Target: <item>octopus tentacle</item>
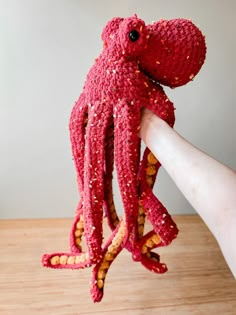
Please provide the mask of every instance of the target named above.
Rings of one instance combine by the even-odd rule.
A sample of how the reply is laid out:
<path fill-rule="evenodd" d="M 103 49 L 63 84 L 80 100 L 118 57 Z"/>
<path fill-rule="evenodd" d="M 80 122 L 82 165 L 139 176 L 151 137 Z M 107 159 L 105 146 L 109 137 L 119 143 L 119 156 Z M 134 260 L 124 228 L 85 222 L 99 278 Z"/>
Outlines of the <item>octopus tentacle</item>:
<path fill-rule="evenodd" d="M 85 143 L 85 136 L 88 118 L 88 105 L 85 101 L 85 97 L 84 93 L 82 93 L 72 109 L 69 126 L 70 133 L 70 137 L 74 162 L 77 174 L 77 179 L 79 192 L 81 193 L 83 191 L 84 165 Z"/>
<path fill-rule="evenodd" d="M 141 254 L 140 260 L 141 262 L 147 269 L 157 273 L 163 273 L 167 271 L 167 266 L 163 263 L 160 262 L 160 257 L 157 253 L 150 251 L 158 247 L 163 246 L 161 239 L 158 234 L 153 231 L 151 231 L 145 235 L 140 242 L 139 245 L 138 253 L 140 253 L 140 247 L 141 249 Z"/>
<path fill-rule="evenodd" d="M 154 185 L 158 170 L 161 165 L 152 153 L 147 147 L 143 153 L 143 157 L 139 168 L 139 172 L 138 176 L 140 185 L 139 207 L 138 226 L 138 239 L 142 238 L 143 234 L 146 215 L 145 212 L 143 205 L 142 198 L 142 194 L 143 192 L 148 190 L 152 190 Z"/>
<path fill-rule="evenodd" d="M 175 224 L 168 213 L 166 209 L 154 195 L 152 191 L 158 171 L 161 165 L 156 158 L 148 148 L 146 148 L 143 155 L 139 170 L 139 183 L 140 187 L 139 202 L 138 231 L 136 246 L 133 255 L 133 260 L 140 261 L 147 268 L 156 272 L 165 272 L 167 269 L 165 264 L 161 264 L 157 258 L 159 256 L 155 253 L 151 252 L 151 249 L 159 246 L 163 246 L 168 244 L 177 236 L 178 230 Z M 159 116 L 173 126 L 174 122 L 174 109 L 173 105 L 169 100 L 161 87 L 155 86 L 150 93 L 150 103 L 146 106 L 153 111 Z M 154 227 L 154 230 L 147 234 L 143 237 L 144 225 L 146 215 Z M 150 239 L 150 233 L 153 235 Z M 156 242 L 159 238 L 160 242 Z"/>
<path fill-rule="evenodd" d="M 100 259 L 102 250 L 103 230 L 102 232 L 103 211 L 104 189 L 104 168 L 105 154 L 104 150 L 105 146 L 105 136 L 107 128 L 108 128 L 109 120 L 112 114 L 111 108 L 106 102 L 95 102 L 95 104 L 90 106 L 89 111 L 88 122 L 86 130 L 85 148 L 84 171 L 84 196 L 85 196 L 83 208 L 85 227 L 85 236 L 91 261 L 95 262 Z"/>
<path fill-rule="evenodd" d="M 143 266 L 147 268 L 147 269 L 156 273 L 165 273 L 168 269 L 166 265 L 166 264 L 160 262 L 159 260 L 159 256 L 157 253 L 149 251 L 146 255 L 142 255 L 142 257 L 141 262 Z"/>
<path fill-rule="evenodd" d="M 139 187 L 139 203 L 138 226 L 138 230 L 136 234 L 135 232 L 137 242 L 143 236 L 146 212 L 142 201 L 143 195 L 147 193 L 152 195 L 152 190 L 155 182 L 158 171 L 161 165 L 154 155 L 151 152 L 147 147 L 144 152 L 142 160 L 139 169 L 138 179 Z M 169 101 L 169 100 L 164 92 L 163 88 L 156 84 L 150 81 L 146 84 L 151 86 L 149 94 L 149 102 L 145 106 L 151 110 L 157 115 L 168 122 L 172 127 L 175 119 L 173 103 Z M 150 210 L 155 213 L 158 209 L 153 208 Z M 162 210 L 159 206 L 158 211 Z M 166 211 L 163 207 L 163 213 Z"/>
<path fill-rule="evenodd" d="M 147 148 L 144 153 L 143 159 L 140 168 L 139 176 L 140 190 L 140 196 L 143 202 L 144 210 L 147 215 L 148 212 L 148 217 L 153 224 L 156 219 L 162 217 L 162 222 L 165 222 L 165 226 L 167 229 L 167 224 L 169 224 L 169 228 L 175 225 L 168 213 L 166 209 L 154 195 L 153 196 L 152 190 L 158 171 L 161 165 L 155 156 L 151 153 L 149 149 Z M 150 101 L 146 107 L 153 111 L 157 115 L 162 119 L 166 121 L 171 127 L 173 127 L 175 119 L 173 103 L 169 100 L 164 91 L 163 88 L 157 85 L 152 90 L 150 97 Z M 162 234 L 163 242 L 168 243 L 170 242 L 170 239 L 164 240 L 165 236 L 166 235 Z M 158 233 L 157 225 L 154 224 L 154 230 Z M 164 220 L 165 216 L 167 218 Z M 177 233 L 177 229 L 175 232 Z"/>
<path fill-rule="evenodd" d="M 172 240 L 176 238 L 178 231 L 177 227 L 175 223 L 172 219 L 167 210 L 157 198 L 152 193 L 148 193 L 144 195 L 142 200 L 144 205 L 145 212 L 149 221 L 150 221 L 154 228 L 154 230 L 160 237 L 164 245 L 168 245 Z M 156 209 L 155 213 L 152 209 Z"/>
<path fill-rule="evenodd" d="M 137 240 L 141 239 L 143 235 L 144 231 L 144 225 L 146 220 L 146 216 L 145 212 L 143 208 L 142 202 L 139 197 L 139 209 L 137 221 L 138 225 L 137 236 Z"/>
<path fill-rule="evenodd" d="M 77 254 L 69 253 L 59 253 L 47 254 L 43 255 L 42 260 L 42 262 L 43 266 L 52 268 L 57 269 L 80 269 L 84 268 L 89 267 L 91 266 L 89 257 L 88 253 L 81 253 Z"/>
<path fill-rule="evenodd" d="M 81 241 L 83 233 L 83 197 L 84 175 L 84 165 L 85 143 L 85 137 L 88 118 L 88 105 L 85 100 L 85 95 L 82 93 L 72 109 L 69 126 L 71 144 L 72 148 L 72 152 L 77 173 L 77 178 L 78 188 L 80 196 L 80 200 L 76 210 L 74 222 L 73 222 L 70 234 L 70 245 L 72 253 L 78 253 L 82 251 L 81 245 Z"/>
<path fill-rule="evenodd" d="M 115 162 L 117 171 L 118 181 L 120 188 L 124 209 L 124 219 L 126 226 L 126 239 L 133 247 L 137 231 L 138 201 L 138 185 L 137 178 L 140 154 L 140 140 L 138 136 L 140 117 L 140 112 L 139 108 L 129 104 L 125 101 L 120 101 L 115 108 L 114 117 L 114 136 L 115 150 Z"/>
<path fill-rule="evenodd" d="M 125 244 L 125 236 L 126 230 L 125 223 L 122 219 L 110 237 L 107 241 L 103 249 L 103 253 L 101 261 L 96 265 L 93 271 L 93 274 L 91 282 L 91 287 L 90 291 L 94 302 L 98 302 L 102 299 L 103 295 L 105 280 L 108 271 L 112 263 L 117 256 L 123 248 Z"/>
<path fill-rule="evenodd" d="M 149 149 L 145 149 L 144 156 L 140 169 L 140 174 L 139 172 L 141 190 L 140 203 L 147 217 L 152 224 L 154 228 L 155 233 L 160 237 L 162 241 L 162 245 L 167 245 L 177 236 L 178 232 L 176 225 L 169 214 L 166 209 L 158 199 L 152 192 L 153 187 L 157 173 L 161 165 L 154 155 L 150 151 Z M 141 179 L 146 176 L 146 181 Z"/>
<path fill-rule="evenodd" d="M 76 212 L 74 221 L 72 225 L 70 236 L 70 244 L 71 252 L 74 253 L 78 253 L 82 251 L 81 243 L 83 234 L 84 234 L 84 226 L 83 207 L 83 199 L 81 198 L 78 205 Z"/>
<path fill-rule="evenodd" d="M 136 244 L 135 249 L 133 252 L 133 258 L 135 261 L 139 261 L 148 269 L 154 272 L 161 273 L 168 271 L 166 265 L 160 262 L 160 258 L 158 254 L 151 251 L 153 249 L 160 246 L 165 246 L 159 235 L 159 231 L 155 231 L 153 230 L 143 236 L 144 224 L 145 223 L 146 211 L 145 206 L 142 199 L 142 194 L 139 198 L 139 205 L 138 228 L 138 238 L 139 240 Z M 142 162 L 140 166 L 139 174 L 141 190 L 141 192 L 149 190 L 149 193 L 153 187 L 158 171 L 161 165 L 156 158 L 147 147 L 144 152 Z"/>
<path fill-rule="evenodd" d="M 150 150 L 146 148 L 143 155 L 143 158 L 140 165 L 139 171 L 139 175 L 140 191 L 144 192 L 147 190 L 152 190 L 156 179 L 157 174 L 161 165 L 160 163 Z"/>
<path fill-rule="evenodd" d="M 115 229 L 119 222 L 119 218 L 117 214 L 114 202 L 113 195 L 113 191 L 112 182 L 113 178 L 114 162 L 114 124 L 113 119 L 112 117 L 112 121 L 107 131 L 106 137 L 105 158 L 105 164 L 104 185 L 104 206 L 105 214 L 107 218 L 109 226 L 110 226 L 111 230 Z"/>

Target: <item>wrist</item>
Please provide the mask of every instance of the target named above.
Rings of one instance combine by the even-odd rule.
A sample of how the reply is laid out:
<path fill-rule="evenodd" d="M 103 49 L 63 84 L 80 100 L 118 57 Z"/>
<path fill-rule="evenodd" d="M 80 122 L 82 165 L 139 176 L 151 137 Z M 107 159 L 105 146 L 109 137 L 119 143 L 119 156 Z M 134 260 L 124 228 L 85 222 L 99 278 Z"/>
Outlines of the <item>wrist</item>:
<path fill-rule="evenodd" d="M 161 118 L 156 115 L 151 111 L 147 109 L 144 109 L 142 116 L 140 128 L 140 136 L 141 138 L 148 147 L 152 150 L 152 147 L 157 145 L 159 138 L 160 132 L 164 124 L 167 124 Z"/>

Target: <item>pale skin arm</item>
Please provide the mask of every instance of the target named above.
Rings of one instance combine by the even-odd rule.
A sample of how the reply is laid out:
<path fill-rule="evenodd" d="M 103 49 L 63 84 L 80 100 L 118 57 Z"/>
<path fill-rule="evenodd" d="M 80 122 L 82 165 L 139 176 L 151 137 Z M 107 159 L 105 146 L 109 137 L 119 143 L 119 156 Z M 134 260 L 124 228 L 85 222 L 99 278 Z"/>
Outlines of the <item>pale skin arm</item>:
<path fill-rule="evenodd" d="M 205 222 L 215 237 L 218 242 L 226 261 L 236 279 L 236 173 L 231 169 L 217 161 L 191 144 L 182 137 L 164 121 L 145 108 L 142 118 L 140 132 L 140 136 L 149 148 L 157 158 L 183 194 Z"/>

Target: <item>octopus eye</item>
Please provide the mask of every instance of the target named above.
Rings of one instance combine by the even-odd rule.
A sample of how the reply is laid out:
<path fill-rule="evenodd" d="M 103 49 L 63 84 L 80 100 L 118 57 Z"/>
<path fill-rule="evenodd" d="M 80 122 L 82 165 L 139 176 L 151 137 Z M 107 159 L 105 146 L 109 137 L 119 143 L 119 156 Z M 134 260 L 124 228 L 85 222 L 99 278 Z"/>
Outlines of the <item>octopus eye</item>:
<path fill-rule="evenodd" d="M 137 30 L 133 30 L 129 33 L 129 37 L 132 42 L 134 42 L 138 40 L 140 36 L 139 32 Z"/>

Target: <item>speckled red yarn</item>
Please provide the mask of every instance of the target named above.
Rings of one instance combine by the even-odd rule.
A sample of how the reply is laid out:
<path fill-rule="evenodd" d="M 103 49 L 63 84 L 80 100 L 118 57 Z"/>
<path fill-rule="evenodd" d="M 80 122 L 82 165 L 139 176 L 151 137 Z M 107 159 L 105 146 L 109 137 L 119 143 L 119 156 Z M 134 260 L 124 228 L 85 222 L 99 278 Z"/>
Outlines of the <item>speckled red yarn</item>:
<path fill-rule="evenodd" d="M 113 18 L 106 26 L 102 34 L 103 50 L 88 73 L 83 90 L 72 111 L 70 122 L 70 131 L 73 154 L 77 175 L 80 198 L 70 237 L 71 253 L 56 253 L 43 256 L 42 261 L 44 266 L 55 268 L 67 268 L 78 269 L 94 265 L 91 287 L 92 298 L 96 302 L 102 299 L 106 272 L 117 255 L 125 246 L 132 254 L 133 260 L 141 262 L 146 268 L 157 273 L 163 273 L 168 269 L 160 260 L 159 255 L 151 250 L 157 247 L 168 245 L 177 236 L 178 230 L 167 210 L 153 194 L 152 190 L 160 164 L 147 147 L 140 162 L 140 145 L 139 130 L 142 108 L 147 107 L 167 122 L 170 126 L 174 125 L 174 108 L 160 84 L 175 87 L 183 85 L 192 80 L 201 68 L 205 58 L 206 49 L 204 37 L 200 31 L 191 21 L 183 19 L 164 20 L 148 25 L 135 16 L 127 18 Z M 118 217 L 114 205 L 112 185 L 114 162 L 115 164 L 124 210 L 123 218 Z M 104 212 L 113 233 L 104 244 L 102 224 Z M 143 230 L 145 217 L 152 223 L 153 230 L 145 234 Z M 83 232 L 88 250 L 83 251 L 80 242 Z"/>

